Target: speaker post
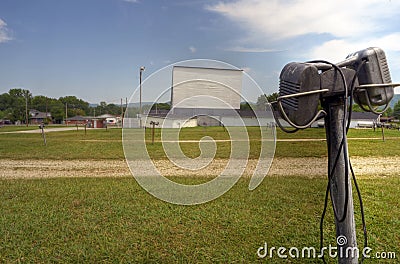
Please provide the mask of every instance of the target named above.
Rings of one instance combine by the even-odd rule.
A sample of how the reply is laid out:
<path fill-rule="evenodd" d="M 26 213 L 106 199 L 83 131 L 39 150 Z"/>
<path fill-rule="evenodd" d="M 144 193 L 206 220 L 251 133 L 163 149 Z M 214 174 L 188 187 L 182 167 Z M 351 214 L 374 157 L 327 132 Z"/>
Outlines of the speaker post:
<path fill-rule="evenodd" d="M 343 131 L 343 121 L 345 117 L 344 108 L 344 101 L 343 97 L 334 96 L 324 100 L 323 105 L 324 109 L 327 114 L 325 118 L 325 126 L 328 149 L 328 174 L 331 193 L 331 199 L 333 207 L 337 214 L 338 219 L 335 219 L 337 243 L 338 249 L 338 264 L 354 264 L 358 263 L 358 256 L 352 256 L 353 250 L 346 250 L 350 247 L 354 249 L 357 247 L 354 213 L 353 197 L 352 192 L 351 177 L 349 177 L 349 168 L 350 168 L 347 149 L 347 140 L 346 135 Z M 339 242 L 339 238 L 343 238 L 343 235 L 346 239 L 347 243 Z M 339 219 L 344 216 L 345 215 L 344 219 Z"/>

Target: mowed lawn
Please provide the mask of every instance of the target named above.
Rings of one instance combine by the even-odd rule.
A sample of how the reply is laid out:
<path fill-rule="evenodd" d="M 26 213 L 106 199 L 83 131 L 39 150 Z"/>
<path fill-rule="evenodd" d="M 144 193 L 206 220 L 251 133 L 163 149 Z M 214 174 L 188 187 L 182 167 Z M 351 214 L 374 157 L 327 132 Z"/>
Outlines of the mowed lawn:
<path fill-rule="evenodd" d="M 260 259 L 257 255 L 257 250 L 266 243 L 271 247 L 312 247 L 319 248 L 319 224 L 327 180 L 320 177 L 300 177 L 295 175 L 282 177 L 267 177 L 255 191 L 248 191 L 249 179 L 241 179 L 233 188 L 220 198 L 205 204 L 193 206 L 173 205 L 156 199 L 141 188 L 132 176 L 117 178 L 0 179 L 0 262 L 11 263 L 230 263 L 322 263 L 315 259 L 281 259 L 276 254 L 271 258 Z M 43 141 L 40 134 L 0 134 L 0 158 L 5 159 L 76 159 L 97 160 L 124 159 L 120 129 L 88 130 L 86 135 L 82 129 L 76 131 L 46 133 L 47 146 L 43 146 Z M 370 246 L 375 252 L 396 252 L 396 260 L 370 260 L 365 263 L 398 263 L 400 258 L 400 210 L 398 203 L 400 196 L 400 176 L 359 178 L 360 188 L 363 196 Z M 381 132 L 369 130 L 350 130 L 349 135 L 350 155 L 377 158 L 392 155 L 400 158 L 400 131 L 386 131 L 386 141 L 381 140 Z M 277 157 L 326 157 L 326 141 L 278 141 L 276 152 Z M 206 135 L 221 139 L 227 138 L 226 132 L 221 128 L 197 128 L 183 130 L 181 139 L 198 139 Z M 284 134 L 277 130 L 278 139 L 312 138 L 324 139 L 324 129 L 309 129 L 296 134 Z M 335 233 L 332 211 L 330 206 L 325 221 L 325 246 L 335 246 Z M 155 145 L 148 144 L 154 159 L 165 159 L 157 130 Z M 257 129 L 250 128 L 252 143 L 251 157 L 256 159 L 259 141 Z M 355 209 L 358 242 L 362 244 L 361 222 L 358 202 L 355 198 Z M 195 178 L 180 178 L 176 181 L 192 184 L 197 183 Z M 224 147 L 220 157 L 224 158 L 230 150 Z M 186 152 L 199 150 L 191 146 Z M 333 258 L 328 263 L 337 263 Z M 146 137 L 150 140 L 150 130 Z"/>
<path fill-rule="evenodd" d="M 0 128 L 0 157 L 4 159 L 66 159 L 70 160 L 79 159 L 92 160 L 115 159 L 124 159 L 121 135 L 121 129 L 106 129 L 92 130 L 88 129 L 85 134 L 85 130 L 81 127 L 77 130 L 46 133 L 47 146 L 44 146 L 42 137 L 40 133 L 1 133 L 4 128 Z M 373 157 L 400 156 L 400 130 L 385 130 L 385 141 L 383 141 L 381 131 L 351 129 L 348 135 L 350 156 L 356 156 Z M 287 134 L 277 129 L 277 139 L 275 157 L 327 157 L 327 152 L 326 142 L 321 140 L 325 138 L 324 129 L 308 129 L 292 134 Z M 180 140 L 198 140 L 205 136 L 209 136 L 217 140 L 224 140 L 229 139 L 229 134 L 221 127 L 205 128 L 185 128 L 181 130 Z M 160 129 L 155 130 L 155 142 L 151 145 L 151 132 L 149 128 L 146 132 L 146 140 L 149 153 L 155 159 L 167 159 L 162 146 Z M 251 148 L 250 159 L 257 159 L 259 155 L 260 141 L 260 135 L 258 127 L 248 127 Z M 194 157 L 200 154 L 198 143 L 185 142 L 180 144 L 184 153 Z M 217 142 L 217 146 L 221 148 L 217 153 L 216 158 L 229 158 L 230 152 L 230 142 Z M 296 141 L 296 139 L 321 139 L 316 141 Z M 292 140 L 290 141 L 279 141 L 281 140 Z"/>

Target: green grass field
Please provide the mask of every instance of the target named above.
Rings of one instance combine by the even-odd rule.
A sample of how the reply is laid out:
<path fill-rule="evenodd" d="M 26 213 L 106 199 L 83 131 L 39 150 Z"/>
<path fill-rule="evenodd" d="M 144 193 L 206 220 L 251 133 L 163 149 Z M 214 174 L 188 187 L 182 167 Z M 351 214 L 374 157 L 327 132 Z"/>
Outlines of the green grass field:
<path fill-rule="evenodd" d="M 254 191 L 247 191 L 247 180 L 242 180 L 225 195 L 214 201 L 199 206 L 184 206 L 172 205 L 156 199 L 148 194 L 137 185 L 133 178 L 114 179 L 110 178 L 19 180 L 0 180 L 1 198 L 0 209 L 2 213 L 0 219 L 0 262 L 25 262 L 48 263 L 52 262 L 73 263 L 208 263 L 250 263 L 260 261 L 256 254 L 257 249 L 266 242 L 272 247 L 319 247 L 319 218 L 322 210 L 324 191 L 326 183 L 324 179 L 310 179 L 295 177 L 278 178 L 265 178 L 261 186 Z M 376 251 L 400 252 L 399 242 L 400 210 L 398 206 L 399 178 L 392 177 L 384 179 L 361 180 L 360 184 L 363 194 L 370 241 L 369 246 Z M 334 246 L 334 223 L 330 209 L 325 223 L 326 246 L 330 243 Z M 302 259 L 290 259 L 294 263 L 321 263 L 315 260 Z M 358 237 L 361 241 L 360 213 L 356 211 Z M 276 256 L 267 263 L 288 263 Z M 378 263 L 398 263 L 398 259 L 385 262 Z M 373 260 L 367 263 L 377 263 Z"/>
<path fill-rule="evenodd" d="M 46 133 L 47 146 L 43 145 L 41 134 L 24 134 L 20 133 L 0 134 L 0 157 L 12 159 L 84 159 L 88 160 L 93 159 L 97 160 L 108 159 L 124 159 L 121 136 L 121 129 L 95 130 L 87 130 L 86 135 L 82 127 L 78 130 Z M 365 130 L 359 130 L 351 129 L 349 133 L 349 147 L 351 156 L 377 157 L 382 156 L 400 156 L 400 130 L 385 130 L 385 141 L 382 140 L 381 131 Z M 293 134 L 287 134 L 277 129 L 276 157 L 327 157 L 326 141 L 299 142 L 294 140 L 303 138 L 316 139 L 325 139 L 325 133 L 323 129 L 309 129 Z M 205 136 L 210 136 L 216 139 L 230 139 L 227 133 L 222 127 L 204 128 L 186 128 L 181 130 L 180 139 L 185 140 L 197 140 Z M 146 138 L 150 155 L 155 159 L 166 159 L 160 140 L 160 129 L 157 129 L 155 135 L 155 144 L 151 145 L 151 130 L 146 130 Z M 249 127 L 251 147 L 250 158 L 256 159 L 259 154 L 259 130 L 255 127 Z M 183 150 L 188 155 L 197 156 L 200 152 L 197 143 L 180 143 Z M 230 142 L 217 142 L 221 150 L 217 154 L 217 158 L 228 158 L 230 153 Z M 285 142 L 279 141 L 279 139 L 292 139 L 295 141 Z M 361 140 L 351 138 L 366 138 Z"/>
<path fill-rule="evenodd" d="M 255 191 L 248 191 L 248 179 L 242 179 L 223 196 L 209 203 L 193 206 L 174 205 L 158 200 L 143 190 L 130 175 L 124 178 L 65 178 L 43 179 L 0 179 L 0 262 L 9 263 L 237 263 L 322 263 L 313 259 L 281 259 L 276 255 L 272 258 L 258 259 L 256 252 L 266 242 L 271 247 L 319 247 L 319 223 L 327 180 L 320 177 L 301 177 L 294 175 L 286 177 L 267 177 Z M 86 136 L 83 130 L 47 133 L 47 146 L 43 146 L 41 134 L 0 134 L 0 159 L 70 159 L 105 160 L 124 159 L 123 155 L 120 129 L 88 130 Z M 400 258 L 400 209 L 398 205 L 400 190 L 400 176 L 361 178 L 359 184 L 363 196 L 369 237 L 369 246 L 376 252 L 396 252 L 397 260 L 370 260 L 364 263 L 398 263 Z M 364 130 L 350 130 L 349 135 L 350 155 L 375 157 L 400 156 L 400 131 L 386 131 L 386 142 L 382 141 L 380 131 Z M 302 142 L 277 142 L 276 156 L 281 157 L 326 157 L 326 141 Z M 220 139 L 225 139 L 227 135 L 221 128 L 192 128 L 182 130 L 181 139 L 198 139 L 206 135 L 215 135 Z M 324 129 L 309 129 L 296 134 L 284 134 L 277 130 L 277 139 L 315 138 L 324 139 Z M 334 221 L 330 206 L 325 221 L 325 245 L 335 245 Z M 361 221 L 358 202 L 355 200 L 358 243 L 362 243 Z M 153 148 L 155 158 L 164 159 L 160 143 L 149 144 L 149 148 Z M 257 130 L 252 131 L 253 157 L 257 155 Z M 198 181 L 192 178 L 180 178 L 176 181 L 192 184 Z M 227 148 L 222 148 L 221 158 L 226 156 Z M 156 134 L 156 141 L 159 140 L 159 129 Z M 188 149 L 197 150 L 191 144 Z M 337 263 L 332 258 L 328 263 Z M 151 136 L 148 130 L 147 139 Z"/>

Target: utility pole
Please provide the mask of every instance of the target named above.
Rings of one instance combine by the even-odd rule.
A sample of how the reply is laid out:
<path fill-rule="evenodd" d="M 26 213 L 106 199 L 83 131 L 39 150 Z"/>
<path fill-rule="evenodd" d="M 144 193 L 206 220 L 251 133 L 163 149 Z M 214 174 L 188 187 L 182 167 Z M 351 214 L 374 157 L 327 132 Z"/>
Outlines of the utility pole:
<path fill-rule="evenodd" d="M 145 67 L 143 66 L 141 67 L 140 68 L 140 89 L 139 93 L 140 91 L 139 98 L 140 96 L 139 111 L 139 116 L 140 120 L 139 121 L 139 127 L 142 128 L 142 74 L 145 69 Z"/>
<path fill-rule="evenodd" d="M 128 101 L 126 96 L 125 101 L 125 113 L 127 111 L 128 107 Z M 124 121 L 123 121 L 125 114 L 123 114 L 122 118 L 121 116 L 122 128 L 123 126 L 124 122 L 123 124 Z"/>
<path fill-rule="evenodd" d="M 26 126 L 28 127 L 29 118 L 28 115 L 28 96 L 29 94 L 26 90 L 25 97 L 25 108 L 26 112 L 25 110 L 26 118 Z"/>
<path fill-rule="evenodd" d="M 65 105 L 65 118 L 66 116 L 65 120 L 66 126 L 68 126 L 67 117 L 68 119 L 68 114 L 67 110 L 68 112 L 67 102 Z"/>
<path fill-rule="evenodd" d="M 46 121 L 48 121 L 48 100 L 47 96 L 45 100 L 46 104 Z"/>
<path fill-rule="evenodd" d="M 121 97 L 121 125 L 123 128 L 123 100 Z"/>

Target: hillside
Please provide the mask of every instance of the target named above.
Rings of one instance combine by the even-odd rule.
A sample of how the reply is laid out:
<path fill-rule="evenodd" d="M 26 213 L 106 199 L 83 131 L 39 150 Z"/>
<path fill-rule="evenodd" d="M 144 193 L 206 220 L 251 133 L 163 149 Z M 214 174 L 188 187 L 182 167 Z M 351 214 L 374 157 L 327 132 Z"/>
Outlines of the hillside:
<path fill-rule="evenodd" d="M 394 105 L 400 100 L 400 94 L 395 94 L 393 98 L 390 103 L 390 106 L 393 110 Z"/>

